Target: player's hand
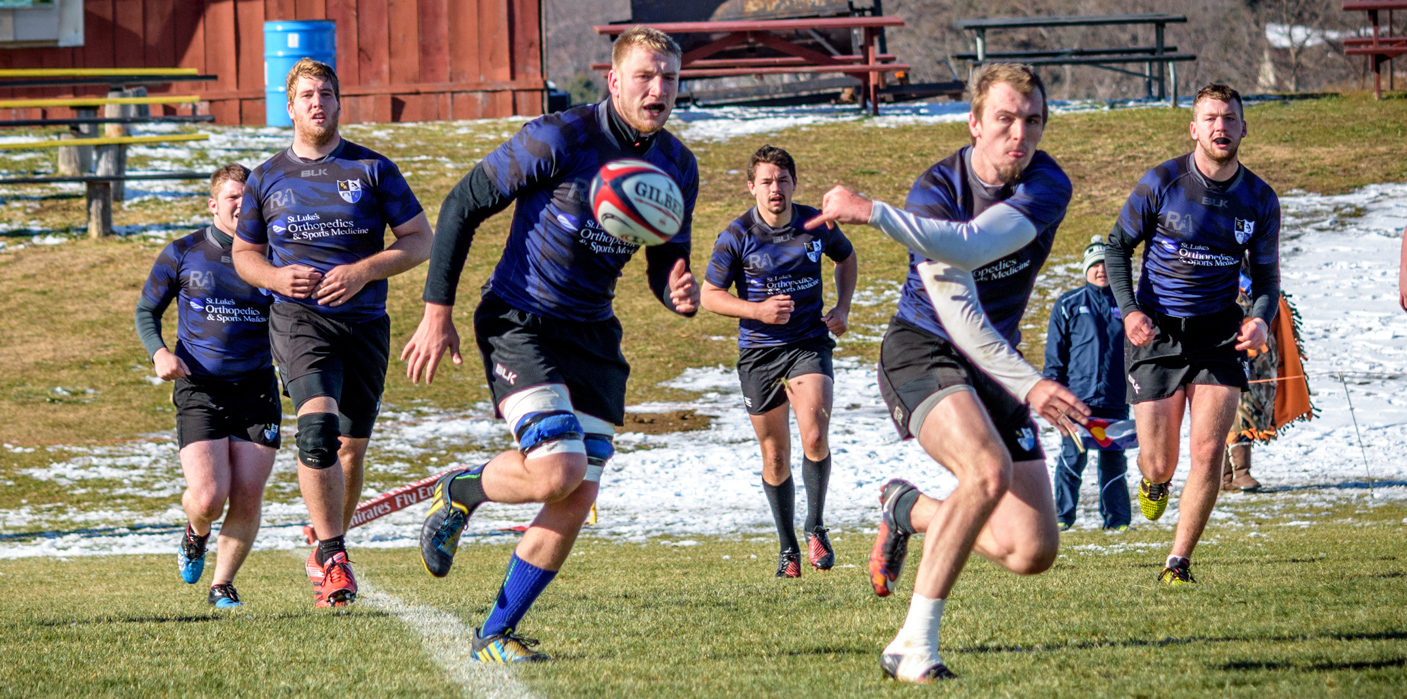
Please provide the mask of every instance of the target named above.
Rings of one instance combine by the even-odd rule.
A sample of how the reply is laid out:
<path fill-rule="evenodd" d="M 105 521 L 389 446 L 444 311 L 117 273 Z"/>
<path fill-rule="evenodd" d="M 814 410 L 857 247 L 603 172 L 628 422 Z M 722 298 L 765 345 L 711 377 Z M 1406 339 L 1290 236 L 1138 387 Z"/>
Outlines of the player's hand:
<path fill-rule="evenodd" d="M 424 314 L 416 331 L 401 352 L 400 359 L 406 363 L 406 376 L 416 385 L 423 370 L 427 386 L 432 382 L 439 363 L 448 349 L 453 363 L 457 366 L 463 363 L 460 351 L 460 340 L 452 319 L 452 306 L 430 303 L 426 303 Z"/>
<path fill-rule="evenodd" d="M 304 299 L 309 297 L 323 280 L 323 275 L 315 269 L 304 265 L 290 265 L 283 267 L 277 268 L 275 272 L 275 283 L 270 290 L 290 298 Z"/>
<path fill-rule="evenodd" d="M 823 316 L 822 320 L 826 325 L 830 333 L 838 337 L 843 335 L 848 329 L 848 310 L 843 310 L 837 307 L 832 309 Z"/>
<path fill-rule="evenodd" d="M 1261 351 L 1265 348 L 1268 335 L 1268 326 L 1262 318 L 1251 318 L 1243 321 L 1237 336 L 1238 341 L 1234 348 L 1240 351 L 1250 350 Z"/>
<path fill-rule="evenodd" d="M 786 324 L 789 320 L 795 305 L 789 295 L 775 295 L 757 303 L 755 319 L 767 324 L 778 325 Z"/>
<path fill-rule="evenodd" d="M 820 214 L 804 223 L 804 229 L 811 230 L 823 225 L 833 227 L 833 223 L 858 224 L 868 224 L 872 211 L 873 201 L 842 186 L 835 186 L 823 196 Z"/>
<path fill-rule="evenodd" d="M 1050 379 L 1041 379 L 1027 394 L 1027 401 L 1033 411 L 1052 424 L 1064 435 L 1078 439 L 1071 422 L 1087 427 L 1090 409 L 1066 387 Z"/>
<path fill-rule="evenodd" d="M 349 264 L 335 267 L 328 271 L 313 294 L 319 305 L 339 306 L 348 301 L 361 291 L 370 280 L 359 265 Z"/>
<path fill-rule="evenodd" d="M 1134 346 L 1144 346 L 1150 343 L 1155 337 L 1155 329 L 1151 318 L 1141 311 L 1136 310 L 1127 314 L 1124 319 L 1125 335 Z"/>
<path fill-rule="evenodd" d="M 691 315 L 697 312 L 700 304 L 701 290 L 692 273 L 688 269 L 684 259 L 678 259 L 669 273 L 668 282 L 669 295 L 675 312 L 684 315 Z"/>
<path fill-rule="evenodd" d="M 162 380 L 167 381 L 190 376 L 191 372 L 183 360 L 165 348 L 160 348 L 153 356 L 154 367 L 157 376 Z"/>

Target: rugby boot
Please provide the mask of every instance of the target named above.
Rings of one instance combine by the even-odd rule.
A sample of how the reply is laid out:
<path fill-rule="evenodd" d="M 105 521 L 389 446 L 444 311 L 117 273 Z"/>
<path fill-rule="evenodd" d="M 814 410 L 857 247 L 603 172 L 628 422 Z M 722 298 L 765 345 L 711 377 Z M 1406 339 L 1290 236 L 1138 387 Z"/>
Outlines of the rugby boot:
<path fill-rule="evenodd" d="M 801 578 L 800 557 L 799 551 L 794 548 L 787 548 L 779 554 L 778 566 L 775 577 L 780 578 Z"/>
<path fill-rule="evenodd" d="M 219 584 L 212 585 L 208 594 L 208 603 L 219 609 L 238 607 L 243 605 L 232 583 Z"/>
<path fill-rule="evenodd" d="M 1168 506 L 1170 483 L 1152 483 L 1145 478 L 1140 480 L 1138 499 L 1141 512 L 1148 520 L 1155 521 L 1162 516 Z"/>
<path fill-rule="evenodd" d="M 337 552 L 328 558 L 322 567 L 322 583 L 316 586 L 315 607 L 332 607 L 345 606 L 355 601 L 357 593 L 357 585 L 346 552 Z"/>
<path fill-rule="evenodd" d="M 541 643 L 537 640 L 518 636 L 511 630 L 485 637 L 480 635 L 480 629 L 475 627 L 471 644 L 472 658 L 480 662 L 507 663 L 530 662 L 545 662 L 551 660 L 550 656 L 532 649 Z"/>
<path fill-rule="evenodd" d="M 949 679 L 954 679 L 958 676 L 949 670 L 937 656 L 936 650 L 924 648 L 922 644 L 905 643 L 896 639 L 885 648 L 881 655 L 881 668 L 888 677 L 898 681 L 920 683 Z"/>
<path fill-rule="evenodd" d="M 808 546 L 809 561 L 815 570 L 829 570 L 833 567 L 835 558 L 833 548 L 828 538 L 827 529 L 818 525 L 814 530 L 806 534 Z"/>
<path fill-rule="evenodd" d="M 321 590 L 324 576 L 323 567 L 316 561 L 317 549 L 315 545 L 305 563 L 305 571 L 314 588 L 315 597 L 315 601 L 320 602 L 322 597 Z"/>
<path fill-rule="evenodd" d="M 440 478 L 435 484 L 430 509 L 422 526 L 419 542 L 424 567 L 433 577 L 445 577 L 450 571 L 462 531 L 469 517 L 480 503 L 461 503 L 451 498 L 450 483 L 457 477 L 479 478 L 483 470 L 482 466 L 477 469 L 451 472 Z"/>
<path fill-rule="evenodd" d="M 895 515 L 895 507 L 899 497 L 915 488 L 912 484 L 901 479 L 892 479 L 884 485 L 880 493 L 881 519 L 878 533 L 868 559 L 868 572 L 873 589 L 878 596 L 885 597 L 892 593 L 892 582 L 897 581 L 906 559 L 908 542 L 911 534 L 900 531 Z"/>
<path fill-rule="evenodd" d="M 188 523 L 178 549 L 178 570 L 183 581 L 189 584 L 194 584 L 199 581 L 203 573 L 208 535 L 204 537 L 195 536 Z"/>
<path fill-rule="evenodd" d="M 1194 584 L 1197 582 L 1190 572 L 1190 561 L 1184 559 L 1171 568 L 1164 568 L 1159 575 L 1158 580 L 1165 584 L 1174 586 L 1181 585 Z"/>

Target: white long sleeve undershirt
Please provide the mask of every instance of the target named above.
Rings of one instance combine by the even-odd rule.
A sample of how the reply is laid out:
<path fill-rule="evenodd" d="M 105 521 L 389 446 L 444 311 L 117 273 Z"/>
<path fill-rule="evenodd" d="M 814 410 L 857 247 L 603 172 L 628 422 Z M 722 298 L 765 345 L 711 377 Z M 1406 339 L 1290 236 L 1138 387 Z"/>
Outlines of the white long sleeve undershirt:
<path fill-rule="evenodd" d="M 1014 207 L 1005 203 L 993 204 L 971 221 L 962 223 L 919 216 L 878 201 L 873 201 L 869 224 L 929 260 L 939 260 L 969 272 L 1008 255 L 1031 243 L 1038 233 L 1034 224 Z"/>
<path fill-rule="evenodd" d="M 928 260 L 916 266 L 937 315 L 953 344 L 970 359 L 1023 403 L 1027 403 L 1027 393 L 1044 377 L 998 333 L 981 307 L 974 280 L 969 272 L 950 264 Z"/>

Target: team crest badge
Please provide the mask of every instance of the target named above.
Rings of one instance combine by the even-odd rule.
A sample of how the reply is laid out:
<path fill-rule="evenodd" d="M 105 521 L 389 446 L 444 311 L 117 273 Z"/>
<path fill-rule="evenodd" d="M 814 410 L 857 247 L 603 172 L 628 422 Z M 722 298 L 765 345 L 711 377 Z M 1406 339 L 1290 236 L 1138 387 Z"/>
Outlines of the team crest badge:
<path fill-rule="evenodd" d="M 263 431 L 263 435 L 266 441 L 272 441 L 278 438 L 280 426 L 276 424 L 266 424 L 266 425 Z"/>
<path fill-rule="evenodd" d="M 804 247 L 808 260 L 815 262 L 819 261 L 823 248 L 822 241 L 818 240 L 813 240 L 805 243 Z"/>
<path fill-rule="evenodd" d="M 1254 230 L 1254 221 L 1238 219 L 1235 219 L 1234 229 L 1236 241 L 1240 244 L 1244 244 L 1252 237 Z"/>
<path fill-rule="evenodd" d="M 1018 444 L 1023 449 L 1027 451 L 1034 449 L 1036 442 L 1036 438 L 1033 432 L 1030 428 L 1023 427 L 1018 431 L 1016 440 Z"/>
<path fill-rule="evenodd" d="M 360 180 L 346 180 L 337 182 L 339 195 L 347 202 L 353 204 L 357 203 L 360 199 L 362 194 L 362 186 Z"/>

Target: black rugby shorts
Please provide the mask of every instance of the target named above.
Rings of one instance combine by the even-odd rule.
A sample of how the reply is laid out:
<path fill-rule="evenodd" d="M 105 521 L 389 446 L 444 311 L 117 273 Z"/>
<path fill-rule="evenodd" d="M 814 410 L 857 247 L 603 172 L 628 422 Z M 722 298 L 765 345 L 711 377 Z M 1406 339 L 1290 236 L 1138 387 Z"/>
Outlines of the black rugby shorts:
<path fill-rule="evenodd" d="M 1145 310 L 1154 323 L 1155 336 L 1148 345 L 1139 348 L 1125 339 L 1125 365 L 1127 369 L 1127 401 L 1131 404 L 1172 397 L 1181 387 L 1191 384 L 1225 385 L 1247 390 L 1249 385 L 1242 361 L 1243 353 L 1234 348 L 1244 315 L 1241 307 L 1233 303 L 1228 309 L 1208 315 L 1180 318 Z"/>
<path fill-rule="evenodd" d="M 176 409 L 177 439 L 181 448 L 196 442 L 228 438 L 278 448 L 281 442 L 280 425 L 282 415 L 277 380 L 271 368 L 234 380 L 219 380 L 188 377 L 177 379 L 174 383 L 172 401 Z"/>
<path fill-rule="evenodd" d="M 311 398 L 326 396 L 337 401 L 341 435 L 354 438 L 370 438 L 379 411 L 389 359 L 389 316 L 362 322 L 346 322 L 321 315 L 312 308 L 296 303 L 274 303 L 270 313 L 270 336 L 272 353 L 278 365 L 286 394 L 290 396 L 296 409 Z"/>
<path fill-rule="evenodd" d="M 744 406 L 750 414 L 761 415 L 787 403 L 785 380 L 809 374 L 821 374 L 834 378 L 832 355 L 836 343 L 827 334 L 819 337 L 774 347 L 741 348 L 737 369 L 744 398 Z"/>

